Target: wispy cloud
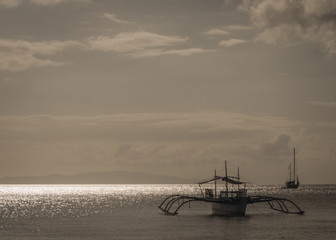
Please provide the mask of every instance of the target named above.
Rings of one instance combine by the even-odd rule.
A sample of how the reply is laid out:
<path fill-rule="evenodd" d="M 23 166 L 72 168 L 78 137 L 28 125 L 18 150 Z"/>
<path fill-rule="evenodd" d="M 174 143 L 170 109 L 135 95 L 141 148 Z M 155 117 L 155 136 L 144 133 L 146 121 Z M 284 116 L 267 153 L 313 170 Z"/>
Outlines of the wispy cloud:
<path fill-rule="evenodd" d="M 80 3 L 88 3 L 92 1 L 90 0 L 30 0 L 30 2 L 38 5 L 42 5 L 46 6 L 55 5 L 61 3 L 75 2 Z"/>
<path fill-rule="evenodd" d="M 187 41 L 189 39 L 184 37 L 174 36 L 169 36 L 163 35 L 147 32 L 128 32 L 124 33 L 120 33 L 114 37 L 103 36 L 93 37 L 88 39 L 88 43 L 90 48 L 94 50 L 119 52 L 124 53 L 143 50 L 144 49 L 166 46 L 170 46 Z"/>
<path fill-rule="evenodd" d="M 198 48 L 190 48 L 186 49 L 169 50 L 157 49 L 148 49 L 144 51 L 141 51 L 130 54 L 135 57 L 153 57 L 163 55 L 171 55 L 186 56 L 195 55 L 193 54 L 208 53 L 214 52 L 217 50 L 210 50 Z"/>
<path fill-rule="evenodd" d="M 29 0 L 25 1 L 36 5 L 47 6 L 53 6 L 62 3 L 76 2 L 79 3 L 89 3 L 92 1 L 90 0 Z M 0 0 L 0 7 L 13 8 L 20 6 L 23 2 L 23 0 Z"/>
<path fill-rule="evenodd" d="M 336 53 L 336 20 L 335 16 L 336 6 L 336 1 L 332 0 L 314 1 L 299 0 L 295 1 L 288 0 L 278 1 L 267 0 L 255 1 L 245 0 L 240 7 L 242 9 L 249 13 L 253 22 L 263 30 L 257 37 L 257 40 L 270 44 L 294 45 L 304 42 L 316 43 L 323 45 L 328 53 L 332 55 Z"/>
<path fill-rule="evenodd" d="M 219 46 L 230 47 L 246 43 L 247 42 L 248 42 L 247 40 L 239 39 L 230 39 L 228 40 L 223 40 L 218 44 L 221 45 Z"/>
<path fill-rule="evenodd" d="M 227 140 L 242 136 L 242 134 L 247 138 L 254 137 L 257 131 L 262 134 L 266 131 L 274 132 L 274 131 L 293 126 L 293 123 L 286 119 L 267 116 L 256 116 L 227 112 L 206 112 L 166 113 L 138 113 L 107 115 L 89 116 L 63 116 L 41 115 L 19 116 L 4 116 L 0 117 L 0 127 L 2 140 L 9 136 L 12 138 L 16 136 L 20 139 L 29 139 L 29 135 L 32 139 L 46 138 L 63 140 L 68 139 L 86 139 L 107 138 L 118 140 L 122 139 L 131 141 L 144 140 L 195 140 L 218 139 Z"/>
<path fill-rule="evenodd" d="M 249 30 L 253 28 L 251 26 L 241 25 L 230 25 L 225 27 L 225 28 L 229 30 L 233 30 L 240 31 Z"/>
<path fill-rule="evenodd" d="M 162 35 L 154 33 L 146 32 L 129 32 L 125 33 L 120 33 L 114 37 L 101 36 L 89 38 L 88 41 L 89 49 L 94 50 L 109 52 L 114 52 L 126 54 L 126 55 L 136 57 L 151 57 L 163 55 L 169 55 L 188 56 L 194 54 L 209 52 L 213 52 L 215 50 L 209 50 L 198 48 L 176 49 L 163 49 L 163 47 L 173 47 L 181 43 L 188 41 L 188 37 L 172 36 Z"/>
<path fill-rule="evenodd" d="M 205 35 L 214 36 L 219 36 L 228 35 L 229 33 L 228 31 L 218 28 L 214 28 L 216 29 L 212 29 L 204 33 Z"/>
<path fill-rule="evenodd" d="M 5 49 L 21 51 L 25 51 L 29 52 L 33 54 L 46 55 L 50 55 L 63 51 L 65 48 L 77 45 L 80 43 L 73 41 L 53 41 L 35 42 L 31 42 L 22 40 L 18 40 L 0 39 L 0 45 L 2 49 Z"/>
<path fill-rule="evenodd" d="M 104 13 L 102 16 L 102 18 L 107 19 L 114 22 L 122 24 L 135 24 L 135 22 L 134 22 L 123 20 L 119 18 L 114 14 L 108 13 Z"/>
<path fill-rule="evenodd" d="M 13 71 L 13 72 L 26 70 L 33 67 L 52 66 L 58 66 L 63 64 L 63 62 L 53 60 L 53 56 L 62 52 L 66 49 L 76 47 L 80 50 L 84 50 L 108 52 L 113 52 L 126 55 L 132 57 L 153 57 L 163 55 L 189 56 L 195 54 L 215 52 L 215 50 L 204 49 L 200 48 L 187 48 L 171 49 L 177 47 L 177 45 L 189 41 L 187 37 L 161 35 L 155 33 L 139 32 L 132 32 L 120 33 L 114 37 L 104 36 L 91 37 L 80 41 L 45 41 L 37 42 L 21 40 L 0 39 L 0 70 Z"/>
<path fill-rule="evenodd" d="M 11 8 L 17 7 L 21 4 L 21 0 L 0 0 L 0 7 Z"/>
<path fill-rule="evenodd" d="M 43 115 L 0 117 L 0 138 L 2 142 L 0 149 L 5 157 L 6 153 L 13 159 L 21 159 L 25 154 L 25 159 L 30 162 L 52 165 L 58 163 L 50 156 L 50 152 L 57 151 L 57 161 L 61 160 L 71 168 L 81 162 L 86 165 L 81 165 L 81 171 L 88 163 L 105 168 L 113 165 L 121 168 L 129 166 L 139 170 L 151 166 L 153 171 L 157 168 L 162 170 L 162 165 L 175 171 L 183 166 L 188 167 L 197 165 L 201 168 L 210 164 L 220 164 L 224 157 L 234 160 L 244 160 L 253 161 L 262 158 L 260 146 L 276 136 L 281 135 L 285 129 L 291 129 L 295 123 L 287 119 L 265 116 L 255 116 L 226 112 L 188 112 L 180 113 L 168 112 L 166 113 L 138 113 L 92 116 L 61 116 Z M 21 151 L 13 153 L 4 150 L 21 145 Z M 87 155 L 96 156 L 88 160 Z M 85 154 L 78 154 L 83 152 L 85 148 Z"/>
<path fill-rule="evenodd" d="M 20 71 L 25 70 L 32 67 L 47 66 L 55 66 L 63 64 L 50 59 L 50 56 L 61 52 L 65 49 L 74 46 L 80 45 L 80 43 L 72 41 L 56 41 L 34 42 L 19 40 L 0 39 L 0 70 L 13 71 Z"/>
<path fill-rule="evenodd" d="M 250 30 L 251 28 L 251 26 L 241 25 L 228 25 L 230 26 L 225 26 L 211 29 L 203 33 L 204 34 L 210 36 L 223 36 L 228 35 L 232 32 L 230 31 L 241 31 Z"/>
<path fill-rule="evenodd" d="M 318 101 L 312 101 L 308 102 L 308 103 L 318 107 L 329 108 L 335 108 L 336 110 L 336 102 L 332 102 Z"/>
<path fill-rule="evenodd" d="M 329 155 L 333 156 L 334 150 L 335 134 L 328 134 L 335 130 L 335 124 L 322 122 L 318 125 L 284 118 L 262 115 L 252 115 L 228 112 L 212 111 L 202 111 L 198 112 L 134 113 L 96 116 L 64 116 L 42 115 L 18 116 L 0 116 L 0 134 L 2 158 L 4 167 L 14 161 L 19 162 L 24 158 L 23 166 L 27 166 L 26 173 L 36 171 L 31 167 L 33 163 L 48 169 L 52 166 L 58 167 L 56 171 L 78 170 L 83 171 L 92 170 L 93 165 L 97 171 L 116 167 L 121 169 L 131 167 L 132 170 L 145 170 L 150 166 L 152 171 L 172 171 L 177 175 L 186 173 L 184 167 L 202 174 L 205 168 L 221 166 L 224 158 L 251 166 L 255 165 L 253 176 L 257 173 L 262 174 L 265 169 L 258 169 L 272 160 L 278 162 L 284 161 L 288 163 L 288 157 L 294 144 L 301 143 L 300 149 L 304 156 L 315 156 L 322 159 Z M 319 146 L 315 143 L 319 141 L 323 144 L 324 151 L 316 151 Z M 60 168 L 60 160 L 64 168 Z M 19 148 L 21 151 L 12 151 Z"/>

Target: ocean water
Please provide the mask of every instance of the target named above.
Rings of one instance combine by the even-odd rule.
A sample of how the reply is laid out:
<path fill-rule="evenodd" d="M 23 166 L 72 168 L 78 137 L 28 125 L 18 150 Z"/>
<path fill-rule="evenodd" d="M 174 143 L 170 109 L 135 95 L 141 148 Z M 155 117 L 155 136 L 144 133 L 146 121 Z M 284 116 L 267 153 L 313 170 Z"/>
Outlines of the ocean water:
<path fill-rule="evenodd" d="M 305 211 L 305 215 L 296 215 L 286 214 L 270 210 L 266 203 L 248 205 L 245 217 L 226 217 L 212 216 L 210 207 L 206 203 L 198 202 L 184 205 L 177 216 L 164 215 L 157 207 L 169 194 L 181 194 L 197 196 L 199 192 L 197 185 L 0 185 L 0 239 L 22 239 L 26 240 L 55 239 L 201 239 L 336 239 L 336 185 L 302 185 L 298 190 L 281 189 L 281 186 L 271 185 L 250 185 L 247 192 L 251 195 L 264 195 L 287 198 L 293 200 L 299 207 Z"/>

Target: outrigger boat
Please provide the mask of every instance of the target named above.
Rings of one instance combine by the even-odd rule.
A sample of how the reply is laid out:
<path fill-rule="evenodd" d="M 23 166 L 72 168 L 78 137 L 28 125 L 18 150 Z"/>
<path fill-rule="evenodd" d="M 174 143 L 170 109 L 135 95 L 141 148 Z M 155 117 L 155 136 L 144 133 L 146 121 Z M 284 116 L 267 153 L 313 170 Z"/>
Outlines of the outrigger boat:
<path fill-rule="evenodd" d="M 239 172 L 239 167 L 238 169 L 238 173 L 237 177 L 229 177 L 227 174 L 227 166 L 225 160 L 225 176 L 223 177 L 216 175 L 216 169 L 214 178 L 204 181 L 198 183 L 201 190 L 203 196 L 207 202 L 211 203 L 212 211 L 214 215 L 224 215 L 228 216 L 241 215 L 245 215 L 245 212 L 248 198 L 247 196 L 246 183 L 240 181 Z M 201 185 L 210 183 L 215 182 L 215 189 L 214 194 L 212 189 L 206 188 L 204 196 Z M 225 190 L 220 190 L 218 197 L 217 195 L 217 180 L 222 180 L 225 184 Z M 237 185 L 236 189 L 233 188 L 229 189 L 229 183 L 233 186 Z M 244 184 L 244 188 L 242 190 L 240 187 L 241 184 Z"/>
<path fill-rule="evenodd" d="M 291 167 L 291 163 L 289 166 L 289 181 L 288 181 L 285 183 L 286 187 L 284 188 L 289 188 L 294 189 L 298 188 L 300 184 L 298 177 L 297 175 L 296 177 L 296 171 L 295 154 L 295 147 L 294 149 L 294 161 L 293 159 L 294 165 L 294 174 L 293 179 L 292 181 L 292 176 L 291 172 L 292 168 Z"/>
<path fill-rule="evenodd" d="M 239 172 L 239 167 L 237 177 L 228 176 L 226 162 L 225 160 L 225 175 L 224 177 L 216 175 L 216 170 L 213 178 L 198 183 L 201 191 L 201 197 L 196 197 L 176 194 L 169 196 L 158 206 L 160 210 L 169 215 L 176 215 L 182 206 L 191 202 L 198 201 L 210 203 L 213 215 L 228 216 L 244 216 L 248 204 L 267 202 L 270 208 L 274 210 L 289 214 L 302 214 L 305 212 L 289 199 L 265 196 L 248 196 L 247 194 L 246 183 L 240 181 Z M 219 194 L 217 194 L 217 181 L 225 182 L 225 190 L 219 190 Z M 214 182 L 215 184 L 214 190 L 206 187 L 203 192 L 203 185 L 208 185 Z M 229 188 L 229 184 L 236 187 Z M 244 184 L 243 188 L 239 187 Z"/>

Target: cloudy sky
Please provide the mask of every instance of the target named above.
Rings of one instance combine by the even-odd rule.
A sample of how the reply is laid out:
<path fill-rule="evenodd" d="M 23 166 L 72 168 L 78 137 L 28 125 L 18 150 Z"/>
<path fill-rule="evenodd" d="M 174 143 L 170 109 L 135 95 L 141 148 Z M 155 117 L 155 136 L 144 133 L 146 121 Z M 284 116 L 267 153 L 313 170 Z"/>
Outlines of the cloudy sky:
<path fill-rule="evenodd" d="M 336 0 L 235 1 L 211 0 L 0 0 L 0 177 L 57 174 L 73 174 L 97 171 L 125 170 L 202 179 L 212 174 L 215 167 L 219 173 L 224 170 L 224 160 L 228 160 L 232 173 L 239 164 L 241 174 L 249 181 L 256 183 L 285 183 L 289 164 L 293 157 L 293 148 L 296 148 L 299 177 L 303 183 L 336 183 Z"/>

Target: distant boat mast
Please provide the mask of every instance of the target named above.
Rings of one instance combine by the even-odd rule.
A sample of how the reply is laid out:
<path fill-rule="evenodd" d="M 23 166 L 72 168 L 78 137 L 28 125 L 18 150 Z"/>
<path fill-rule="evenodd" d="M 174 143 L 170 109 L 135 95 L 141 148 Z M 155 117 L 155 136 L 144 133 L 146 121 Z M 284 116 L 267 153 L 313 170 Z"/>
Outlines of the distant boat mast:
<path fill-rule="evenodd" d="M 289 166 L 289 171 L 290 169 L 289 176 L 289 181 L 286 182 L 286 188 L 298 188 L 298 187 L 300 184 L 298 178 L 298 176 L 296 176 L 296 162 L 295 151 L 295 147 L 294 149 L 294 157 L 293 161 L 294 165 L 294 169 L 293 173 L 294 173 L 293 179 L 292 181 L 292 176 L 291 172 L 292 168 L 291 167 L 291 163 Z"/>
<path fill-rule="evenodd" d="M 296 171 L 295 158 L 295 147 L 294 149 L 294 183 L 295 181 L 296 176 L 295 169 Z"/>
<path fill-rule="evenodd" d="M 228 178 L 227 171 L 227 164 L 225 159 L 225 174 L 226 180 Z M 228 196 L 228 181 L 226 181 L 226 196 Z"/>

